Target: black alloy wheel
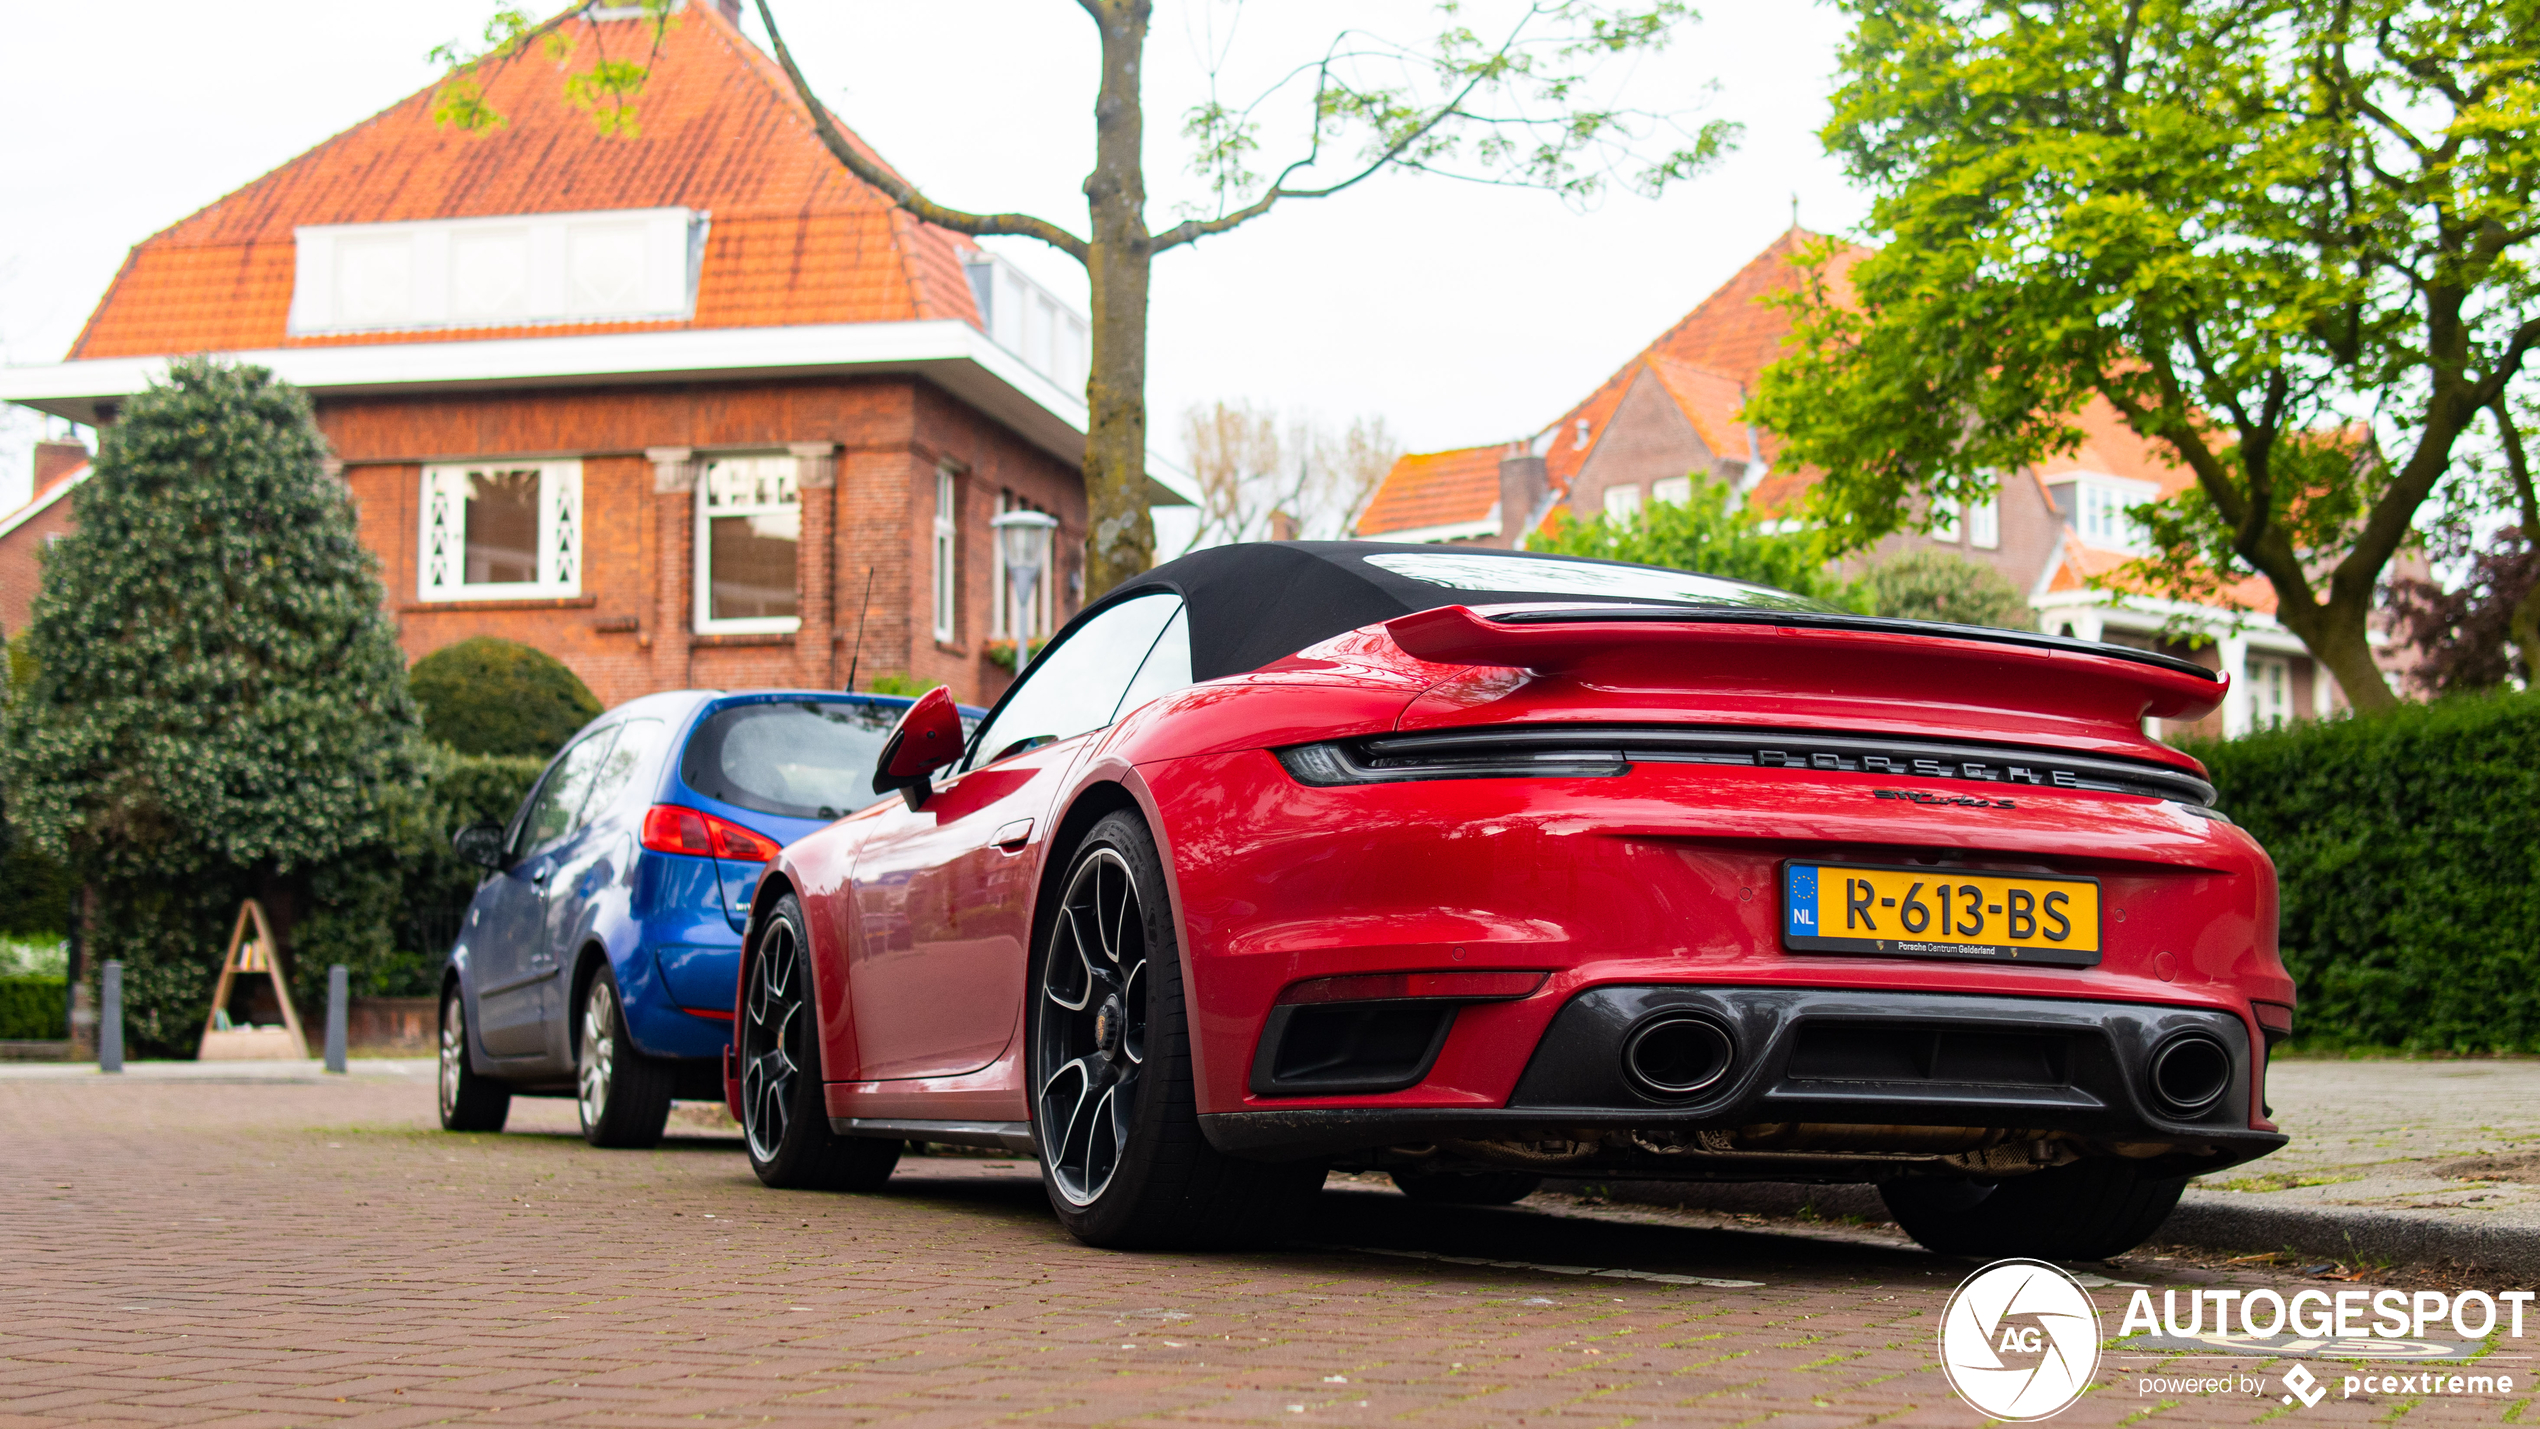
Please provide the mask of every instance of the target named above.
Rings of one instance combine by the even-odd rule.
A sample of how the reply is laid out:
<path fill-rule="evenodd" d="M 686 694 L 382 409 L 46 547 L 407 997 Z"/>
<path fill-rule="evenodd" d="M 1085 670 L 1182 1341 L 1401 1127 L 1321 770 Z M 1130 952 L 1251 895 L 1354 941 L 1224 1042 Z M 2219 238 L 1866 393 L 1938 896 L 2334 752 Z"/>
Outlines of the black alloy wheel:
<path fill-rule="evenodd" d="M 506 1122 L 512 1093 L 507 1085 L 478 1074 L 469 1064 L 464 993 L 454 982 L 445 992 L 440 1009 L 438 1064 L 438 1104 L 440 1123 L 446 1132 L 499 1132 Z"/>
<path fill-rule="evenodd" d="M 1046 1187 L 1058 1219 L 1078 1240 L 1105 1248 L 1205 1247 L 1277 1241 L 1324 1181 L 1321 1162 L 1252 1163 L 1225 1156 L 1207 1143 L 1198 1124 L 1180 961 L 1159 855 L 1141 819 L 1125 810 L 1102 818 L 1078 845 L 1062 882 L 1059 903 L 1046 919 L 1035 961 L 1027 1052 L 1033 1122 Z"/>
<path fill-rule="evenodd" d="M 810 960 L 802 909 L 794 894 L 784 894 L 772 908 L 749 961 L 742 1014 L 737 1032 L 743 1129 L 752 1168 L 764 1185 L 778 1189 L 874 1190 L 888 1181 L 902 1150 L 901 1140 L 842 1136 L 830 1129 L 825 1102 Z"/>
<path fill-rule="evenodd" d="M 607 1148 L 646 1148 L 658 1144 L 664 1132 L 675 1086 L 675 1072 L 667 1062 L 648 1056 L 635 1046 L 626 1031 L 619 992 L 612 972 L 604 965 L 595 971 L 584 990 L 577 1028 L 577 1103 L 583 1136 L 590 1145 Z"/>
<path fill-rule="evenodd" d="M 2024 1257 L 2056 1261 L 2108 1259 L 2138 1247 L 2155 1232 L 2178 1203 L 2186 1178 L 2153 1178 L 2132 1161 L 2092 1159 L 2044 1169 L 1991 1183 L 1941 1178 L 1906 1178 L 1880 1183 L 1881 1196 L 1899 1226 L 1923 1246 L 1937 1253 L 1987 1258 Z"/>
<path fill-rule="evenodd" d="M 1148 962 L 1145 924 L 1132 870 L 1117 849 L 1089 848 L 1071 873 L 1054 928 L 1052 950 L 1043 968 L 1044 1055 L 1065 1060 L 1041 1080 L 1036 1113 L 1050 1131 L 1049 1180 L 1068 1205 L 1082 1208 L 1098 1199 L 1119 1170 L 1121 1151 L 1133 1132 L 1129 1120 L 1142 1088 L 1145 1057 Z"/>

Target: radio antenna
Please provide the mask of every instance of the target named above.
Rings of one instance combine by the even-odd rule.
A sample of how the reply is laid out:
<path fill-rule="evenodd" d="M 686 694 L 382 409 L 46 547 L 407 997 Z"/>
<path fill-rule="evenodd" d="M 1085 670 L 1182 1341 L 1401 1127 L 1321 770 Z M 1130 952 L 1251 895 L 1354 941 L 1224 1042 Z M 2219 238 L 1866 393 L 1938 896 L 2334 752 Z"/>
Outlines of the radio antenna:
<path fill-rule="evenodd" d="M 851 694 L 854 689 L 866 618 L 869 613 L 869 603 L 874 571 L 872 566 L 868 564 L 867 579 L 864 586 L 863 602 L 860 606 L 857 636 L 851 657 L 850 673 L 844 689 Z"/>

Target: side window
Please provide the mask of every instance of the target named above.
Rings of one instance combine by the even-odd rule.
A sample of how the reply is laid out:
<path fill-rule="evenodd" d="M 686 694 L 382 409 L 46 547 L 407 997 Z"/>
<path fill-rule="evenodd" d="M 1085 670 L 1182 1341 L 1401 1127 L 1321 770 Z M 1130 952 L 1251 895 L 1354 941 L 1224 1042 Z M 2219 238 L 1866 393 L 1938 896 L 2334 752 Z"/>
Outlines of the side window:
<path fill-rule="evenodd" d="M 1191 655 L 1186 610 L 1178 610 L 1166 626 L 1130 684 L 1113 717 L 1115 721 L 1153 699 L 1193 684 Z"/>
<path fill-rule="evenodd" d="M 516 855 L 524 854 L 569 835 L 579 824 L 581 811 L 596 777 L 616 736 L 617 728 L 613 726 L 586 735 L 562 756 L 532 798 L 513 849 Z"/>
<path fill-rule="evenodd" d="M 618 726 L 620 733 L 605 759 L 600 763 L 576 827 L 592 822 L 604 816 L 614 805 L 643 765 L 648 763 L 661 742 L 664 728 L 662 721 L 648 718 L 626 720 Z"/>
<path fill-rule="evenodd" d="M 1113 720 L 1133 677 L 1156 644 L 1162 630 L 1183 609 L 1180 597 L 1161 592 L 1130 599 L 1105 611 L 1077 629 L 1035 661 L 977 740 L 968 768 L 988 763 L 1024 748 L 1102 728 Z"/>

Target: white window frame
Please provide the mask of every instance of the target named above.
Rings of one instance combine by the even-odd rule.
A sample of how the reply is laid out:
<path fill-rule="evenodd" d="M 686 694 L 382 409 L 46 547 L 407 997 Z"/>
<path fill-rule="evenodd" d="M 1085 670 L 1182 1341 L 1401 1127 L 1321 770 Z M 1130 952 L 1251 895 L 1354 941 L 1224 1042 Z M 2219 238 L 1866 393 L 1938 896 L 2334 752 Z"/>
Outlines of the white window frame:
<path fill-rule="evenodd" d="M 286 329 L 291 335 L 683 320 L 693 317 L 709 222 L 707 214 L 682 207 L 505 215 L 295 228 L 295 280 Z M 603 276 L 617 281 L 610 291 L 597 292 L 589 285 Z M 611 265 L 596 261 L 603 250 L 630 261 Z M 494 288 L 481 287 L 489 273 L 503 280 Z"/>
<path fill-rule="evenodd" d="M 719 453 L 699 458 L 693 495 L 694 629 L 698 634 L 767 634 L 796 632 L 800 626 L 800 616 L 714 619 L 711 615 L 711 559 L 710 520 L 716 517 L 736 517 L 792 509 L 800 513 L 800 460 L 783 452 Z M 771 501 L 717 507 L 711 504 L 710 484 L 718 467 L 729 469 L 740 463 L 781 465 L 781 471 L 771 471 L 794 497 L 792 501 Z M 801 548 L 798 541 L 796 579 L 798 598 L 801 586 Z"/>
<path fill-rule="evenodd" d="M 2071 528 L 2086 546 L 2141 555 L 2148 552 L 2147 533 L 2125 513 L 2130 507 L 2146 504 L 2158 498 L 2158 489 L 2150 484 L 2109 477 L 2085 476 L 2074 481 L 2073 507 L 2070 519 Z"/>
<path fill-rule="evenodd" d="M 933 639 L 942 644 L 958 644 L 958 486 L 956 469 L 949 465 L 937 466 L 932 538 Z"/>
<path fill-rule="evenodd" d="M 2286 656 L 2251 653 L 2245 659 L 2245 673 L 2249 688 L 2252 729 L 2264 729 L 2289 725 L 2296 719 L 2291 678 L 2291 662 Z"/>
<path fill-rule="evenodd" d="M 427 602 L 564 598 L 579 596 L 585 557 L 585 535 L 582 504 L 582 463 L 578 460 L 488 461 L 426 465 L 421 472 L 418 504 L 417 599 Z M 474 473 L 538 471 L 540 492 L 537 538 L 538 579 L 530 582 L 465 582 L 465 482 Z"/>
<path fill-rule="evenodd" d="M 1967 545 L 1975 549 L 1995 550 L 2000 548 L 2000 500 L 1998 492 L 1968 505 L 1965 512 L 1964 533 Z"/>
<path fill-rule="evenodd" d="M 1688 476 L 1657 480 L 1650 485 L 1651 504 L 1689 506 L 1693 498 L 1693 478 Z"/>
<path fill-rule="evenodd" d="M 1929 497 L 1927 509 L 1928 519 L 1927 537 L 1933 541 L 1953 544 L 1960 543 L 1962 506 L 1958 498 L 1936 495 Z"/>
<path fill-rule="evenodd" d="M 1638 483 L 1621 483 L 1606 487 L 1601 495 L 1603 514 L 1609 521 L 1619 524 L 1637 520 L 1642 507 L 1642 490 Z"/>

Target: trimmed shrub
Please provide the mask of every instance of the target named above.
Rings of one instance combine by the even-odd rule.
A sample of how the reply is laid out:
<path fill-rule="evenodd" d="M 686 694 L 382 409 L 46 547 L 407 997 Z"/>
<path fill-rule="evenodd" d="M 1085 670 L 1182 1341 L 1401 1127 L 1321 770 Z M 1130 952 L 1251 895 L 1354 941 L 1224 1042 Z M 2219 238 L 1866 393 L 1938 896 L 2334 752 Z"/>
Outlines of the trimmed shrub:
<path fill-rule="evenodd" d="M 61 1040 L 67 1037 L 64 978 L 56 977 L 0 977 L 0 1040 Z"/>
<path fill-rule="evenodd" d="M 2186 745 L 2211 770 L 2225 810 L 2265 846 L 2277 863 L 2282 891 L 2281 947 L 2302 999 L 2295 1025 L 2303 1046 L 2365 1045 L 2452 1052 L 2540 1050 L 2540 692 L 2458 696 L 2377 715 L 2300 724 L 2229 741 Z"/>
<path fill-rule="evenodd" d="M 533 647 L 489 636 L 477 636 L 440 649 L 416 662 L 409 674 L 409 687 L 423 711 L 425 735 L 464 754 L 548 759 L 578 730 L 602 712 L 601 704 L 568 666 Z"/>
<path fill-rule="evenodd" d="M 323 468 L 325 448 L 304 396 L 258 368 L 182 358 L 101 435 L 93 478 L 75 494 L 76 530 L 46 550 L 27 643 L 33 678 L 12 694 L 0 746 L 12 827 L 97 894 L 86 953 L 90 966 L 115 958 L 125 963 L 127 1031 L 139 1055 L 191 1053 L 207 1013 L 220 951 L 241 898 L 257 895 L 280 926 L 287 961 L 323 967 L 339 930 L 299 927 L 300 915 L 339 902 L 343 871 L 380 857 L 397 805 L 413 790 L 419 729 L 373 556 L 361 546 L 350 496 Z"/>
<path fill-rule="evenodd" d="M 1995 567 L 1945 552 L 1925 550 L 1912 552 L 1870 566 L 1854 585 L 1851 603 L 1874 615 L 2013 629 L 2035 628 L 2035 615 L 2022 592 Z"/>

